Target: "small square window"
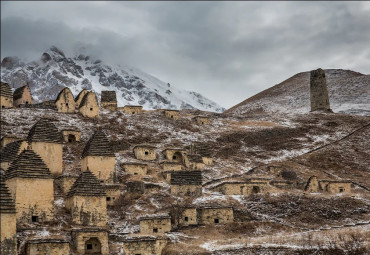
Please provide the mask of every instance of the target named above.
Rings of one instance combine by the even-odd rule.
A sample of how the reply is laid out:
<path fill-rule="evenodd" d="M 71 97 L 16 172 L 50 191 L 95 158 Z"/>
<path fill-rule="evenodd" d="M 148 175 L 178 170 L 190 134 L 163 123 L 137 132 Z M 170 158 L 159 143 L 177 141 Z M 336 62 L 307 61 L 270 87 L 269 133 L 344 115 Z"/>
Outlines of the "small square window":
<path fill-rule="evenodd" d="M 135 172 L 134 175 L 138 175 L 139 174 Z"/>
<path fill-rule="evenodd" d="M 32 216 L 31 218 L 32 222 L 38 222 L 38 216 Z"/>
<path fill-rule="evenodd" d="M 66 106 L 68 106 L 68 103 L 66 103 Z"/>
<path fill-rule="evenodd" d="M 111 201 L 111 198 L 110 197 L 106 197 L 106 201 Z"/>
<path fill-rule="evenodd" d="M 145 151 L 145 155 L 149 155 L 149 152 L 147 151 Z"/>
<path fill-rule="evenodd" d="M 153 232 L 156 233 L 158 233 L 158 228 L 153 228 Z"/>
<path fill-rule="evenodd" d="M 87 250 L 92 250 L 93 249 L 93 245 L 91 244 L 87 244 L 86 247 Z"/>
<path fill-rule="evenodd" d="M 187 223 L 189 221 L 188 217 L 185 217 L 184 221 L 185 220 Z"/>
<path fill-rule="evenodd" d="M 344 192 L 344 188 L 340 187 L 339 190 L 340 193 Z"/>
<path fill-rule="evenodd" d="M 93 111 L 93 108 L 90 108 L 90 111 Z"/>
<path fill-rule="evenodd" d="M 135 113 L 136 112 L 132 112 L 133 116 Z"/>
<path fill-rule="evenodd" d="M 214 219 L 214 223 L 217 223 L 215 224 L 219 223 L 219 219 Z"/>

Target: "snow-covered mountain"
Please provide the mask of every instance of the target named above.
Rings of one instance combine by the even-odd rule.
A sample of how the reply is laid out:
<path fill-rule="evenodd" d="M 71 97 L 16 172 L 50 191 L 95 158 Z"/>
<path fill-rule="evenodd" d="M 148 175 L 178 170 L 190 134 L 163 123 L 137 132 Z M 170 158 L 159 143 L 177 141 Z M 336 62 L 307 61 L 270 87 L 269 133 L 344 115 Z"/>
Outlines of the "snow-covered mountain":
<path fill-rule="evenodd" d="M 310 110 L 310 72 L 303 72 L 297 74 L 282 82 L 255 95 L 227 110 L 225 113 L 239 115 L 243 115 L 255 112 L 300 113 L 308 113 Z M 331 109 L 335 112 L 362 115 L 370 116 L 370 75 L 366 75 L 349 70 L 335 69 L 326 69 L 325 71 L 327 82 L 330 104 Z"/>
<path fill-rule="evenodd" d="M 64 86 L 69 87 L 75 96 L 83 89 L 94 90 L 100 99 L 101 90 L 115 90 L 117 95 L 118 106 L 123 106 L 128 104 L 135 105 L 141 105 L 146 109 L 170 108 L 173 109 L 197 109 L 207 111 L 221 112 L 225 109 L 196 92 L 182 90 L 158 79 L 136 68 L 122 65 L 106 65 L 102 61 L 83 54 L 76 54 L 72 57 L 67 57 L 61 50 L 54 46 L 42 54 L 41 59 L 26 64 L 16 57 L 7 57 L 2 60 L 1 67 L 1 77 L 2 81 L 7 82 L 13 89 L 29 84 L 35 101 L 38 102 L 55 99 L 57 95 Z"/>

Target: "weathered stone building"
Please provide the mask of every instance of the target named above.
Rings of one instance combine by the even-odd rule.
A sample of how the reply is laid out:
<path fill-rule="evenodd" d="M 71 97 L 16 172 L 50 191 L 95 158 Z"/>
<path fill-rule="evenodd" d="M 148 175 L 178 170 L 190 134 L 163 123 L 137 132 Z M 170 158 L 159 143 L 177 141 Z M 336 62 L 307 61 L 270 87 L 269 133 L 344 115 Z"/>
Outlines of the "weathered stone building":
<path fill-rule="evenodd" d="M 351 186 L 352 182 L 347 180 L 320 180 L 315 176 L 311 176 L 308 180 L 304 189 L 305 191 L 310 192 L 325 192 L 333 194 L 341 193 L 345 192 L 350 193 L 351 191 Z"/>
<path fill-rule="evenodd" d="M 324 111 L 331 111 L 330 108 L 329 98 L 328 93 L 326 79 L 325 75 L 325 71 L 320 68 L 316 70 L 312 70 L 310 74 L 310 93 L 311 107 L 311 111 L 323 110 Z"/>
<path fill-rule="evenodd" d="M 198 208 L 197 212 L 199 215 L 199 223 L 207 225 L 232 223 L 234 220 L 233 208 L 232 207 L 212 206 L 208 206 L 206 207 L 202 207 Z"/>
<path fill-rule="evenodd" d="M 9 191 L 7 185 L 6 187 L 4 176 L 0 175 L 0 217 L 1 223 L 0 227 L 1 233 L 1 247 L 0 254 L 17 255 L 17 247 L 16 224 L 16 214 L 15 203 Z"/>
<path fill-rule="evenodd" d="M 15 201 L 17 220 L 18 223 L 43 222 L 49 221 L 53 219 L 53 209 L 54 195 L 53 178 L 47 166 L 43 161 L 41 157 L 31 150 L 24 150 L 11 164 L 9 168 L 6 172 L 6 183 Z"/>
<path fill-rule="evenodd" d="M 188 155 L 189 165 L 190 168 L 196 170 L 203 170 L 205 168 L 205 164 L 201 155 L 195 154 L 193 155 Z"/>
<path fill-rule="evenodd" d="M 116 163 L 115 155 L 111 146 L 108 139 L 105 134 L 102 130 L 97 130 L 90 139 L 87 143 L 82 153 L 81 160 L 81 170 L 85 171 L 88 169 L 93 173 L 100 179 L 105 181 L 107 183 L 113 183 L 114 180 Z"/>
<path fill-rule="evenodd" d="M 62 141 L 63 139 L 61 134 L 53 123 L 51 119 L 41 118 L 30 130 L 28 134 L 27 140 L 33 151 L 35 151 L 42 159 L 50 170 L 53 175 L 59 175 L 62 173 L 63 165 L 63 160 L 62 162 L 63 154 L 63 148 Z"/>
<path fill-rule="evenodd" d="M 82 172 L 72 186 L 67 194 L 66 207 L 70 212 L 74 223 L 86 226 L 92 226 L 105 227 L 107 222 L 106 195 L 104 187 L 94 174 L 88 170 Z"/>
<path fill-rule="evenodd" d="M 81 229 L 72 229 L 72 234 L 71 232 L 72 237 L 74 250 L 76 251 L 76 255 L 94 254 L 99 255 L 109 255 L 108 236 L 108 231 L 104 228 L 83 228 Z"/>
<path fill-rule="evenodd" d="M 124 169 L 125 173 L 133 175 L 137 175 L 142 176 L 147 175 L 148 168 L 148 164 L 135 162 L 125 162 L 127 163 L 123 163 L 122 165 Z"/>
<path fill-rule="evenodd" d="M 260 182 L 247 180 L 249 181 L 242 181 L 224 182 L 214 187 L 213 188 L 214 191 L 217 191 L 225 195 L 248 195 L 267 192 L 271 189 L 270 185 L 268 183 L 261 181 Z"/>
<path fill-rule="evenodd" d="M 43 254 L 50 255 L 69 255 L 70 253 L 70 244 L 68 241 L 61 239 L 31 239 L 26 242 L 26 254 L 29 255 L 39 255 Z"/>
<path fill-rule="evenodd" d="M 79 108 L 79 112 L 85 117 L 92 118 L 99 116 L 99 106 L 97 97 L 95 93 L 90 91 L 84 95 L 78 108 Z"/>
<path fill-rule="evenodd" d="M 177 110 L 173 110 L 165 109 L 164 112 L 165 117 L 169 119 L 173 119 L 175 120 L 179 119 L 180 115 L 180 112 Z"/>
<path fill-rule="evenodd" d="M 162 250 L 166 247 L 168 241 L 166 237 L 162 236 L 158 236 L 154 237 L 150 236 L 131 236 L 126 239 L 122 242 L 124 243 L 123 247 L 125 254 L 126 255 L 160 255 L 162 254 Z"/>
<path fill-rule="evenodd" d="M 170 183 L 171 187 L 170 190 L 171 194 L 181 196 L 188 196 L 197 197 L 202 195 L 202 175 L 201 171 L 175 171 L 171 173 L 171 176 Z"/>
<path fill-rule="evenodd" d="M 80 105 L 83 98 L 89 91 L 85 89 L 83 89 L 77 96 L 75 99 L 75 103 L 76 109 L 79 108 Z"/>
<path fill-rule="evenodd" d="M 106 203 L 109 207 L 109 205 L 113 205 L 118 198 L 119 200 L 119 198 L 121 194 L 121 186 L 118 184 L 105 184 L 104 187 L 106 195 Z"/>
<path fill-rule="evenodd" d="M 125 105 L 123 108 L 123 112 L 127 114 L 135 115 L 140 113 L 143 112 L 143 108 L 142 106 L 130 105 Z"/>
<path fill-rule="evenodd" d="M 79 142 L 81 137 L 81 131 L 76 128 L 73 129 L 69 128 L 70 129 L 66 129 L 62 130 L 62 134 L 64 139 L 64 142 L 69 143 Z"/>
<path fill-rule="evenodd" d="M 67 86 L 66 88 L 62 89 L 60 93 L 58 95 L 55 101 L 55 104 L 57 108 L 58 112 L 69 113 L 74 113 L 75 111 L 75 102 L 74 97 L 71 91 Z"/>
<path fill-rule="evenodd" d="M 153 234 L 161 234 L 166 233 L 171 231 L 171 217 L 168 215 L 160 215 L 158 216 L 150 216 L 140 217 L 139 222 L 140 220 L 140 233 L 145 235 L 146 234 L 150 235 Z"/>
<path fill-rule="evenodd" d="M 21 140 L 7 144 L 1 151 L 1 155 L 0 160 L 1 168 L 4 168 L 2 169 L 6 170 L 8 169 L 10 165 L 23 150 L 27 149 L 28 145 L 29 144 L 25 141 Z"/>
<path fill-rule="evenodd" d="M 179 225 L 182 226 L 186 226 L 197 225 L 198 223 L 197 209 L 194 207 L 192 208 L 185 208 L 183 211 L 179 220 Z"/>
<path fill-rule="evenodd" d="M 0 102 L 1 108 L 12 108 L 13 106 L 13 95 L 12 91 L 10 87 L 7 83 L 1 82 L 0 85 Z"/>
<path fill-rule="evenodd" d="M 196 116 L 192 119 L 199 125 L 207 125 L 211 123 L 210 118 L 205 116 Z"/>
<path fill-rule="evenodd" d="M 156 153 L 156 148 L 155 146 L 142 144 L 143 145 L 136 145 L 133 149 L 134 154 L 136 159 L 142 160 L 149 161 L 155 160 L 157 156 Z"/>
<path fill-rule="evenodd" d="M 32 95 L 30 89 L 28 85 L 17 88 L 14 92 L 13 97 L 13 103 L 14 107 L 18 107 L 21 105 L 28 105 L 33 104 L 33 100 Z"/>
<path fill-rule="evenodd" d="M 169 161 L 181 163 L 188 166 L 189 162 L 186 150 L 178 148 L 166 148 L 166 149 L 162 151 L 162 153 L 167 160 Z"/>
<path fill-rule="evenodd" d="M 101 107 L 105 109 L 111 110 L 112 111 L 116 111 L 117 109 L 117 103 L 116 92 L 114 91 L 101 91 Z"/>

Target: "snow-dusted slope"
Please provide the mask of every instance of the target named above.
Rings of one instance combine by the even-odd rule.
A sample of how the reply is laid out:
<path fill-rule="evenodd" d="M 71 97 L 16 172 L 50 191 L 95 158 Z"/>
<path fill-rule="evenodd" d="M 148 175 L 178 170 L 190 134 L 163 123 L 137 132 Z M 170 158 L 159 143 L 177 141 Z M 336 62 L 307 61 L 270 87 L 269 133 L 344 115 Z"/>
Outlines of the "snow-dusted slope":
<path fill-rule="evenodd" d="M 179 89 L 152 76 L 136 68 L 120 65 L 116 66 L 104 64 L 101 60 L 92 58 L 82 54 L 77 54 L 73 57 L 69 58 L 59 49 L 53 46 L 43 54 L 40 60 L 25 64 L 16 57 L 8 57 L 4 58 L 1 64 L 1 80 L 9 83 L 12 88 L 17 88 L 28 83 L 34 97 L 37 102 L 55 99 L 60 90 L 66 86 L 70 88 L 75 96 L 83 89 L 87 89 L 95 91 L 99 97 L 102 90 L 115 90 L 117 94 L 118 106 L 123 106 L 127 104 L 136 105 L 142 105 L 146 109 L 170 108 L 173 109 L 197 109 L 207 111 L 221 112 L 224 110 L 221 106 L 197 93 Z"/>
<path fill-rule="evenodd" d="M 297 74 L 286 80 L 249 98 L 224 112 L 238 115 L 261 111 L 268 112 L 297 113 L 306 113 L 310 111 L 310 72 L 303 72 Z M 370 115 L 370 75 L 364 75 L 360 73 L 348 70 L 336 69 L 325 69 L 331 109 L 335 112 L 347 113 L 351 114 Z"/>

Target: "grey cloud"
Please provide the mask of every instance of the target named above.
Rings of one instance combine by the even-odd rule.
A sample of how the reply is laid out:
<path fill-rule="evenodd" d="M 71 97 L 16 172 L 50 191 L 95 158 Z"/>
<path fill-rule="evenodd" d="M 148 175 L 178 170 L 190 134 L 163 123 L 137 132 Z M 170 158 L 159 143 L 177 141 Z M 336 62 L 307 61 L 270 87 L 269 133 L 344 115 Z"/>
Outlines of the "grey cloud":
<path fill-rule="evenodd" d="M 219 2 L 50 2 L 36 3 L 2 2 L 1 37 L 1 56 L 15 55 L 32 60 L 39 57 L 50 45 L 56 45 L 71 53 L 79 46 L 84 46 L 93 54 L 108 62 L 130 64 L 154 75 L 163 80 L 181 88 L 198 91 L 224 106 L 229 107 L 297 73 L 319 67 L 351 69 L 368 74 L 370 69 L 369 51 L 370 31 L 370 9 L 360 2 Z"/>

